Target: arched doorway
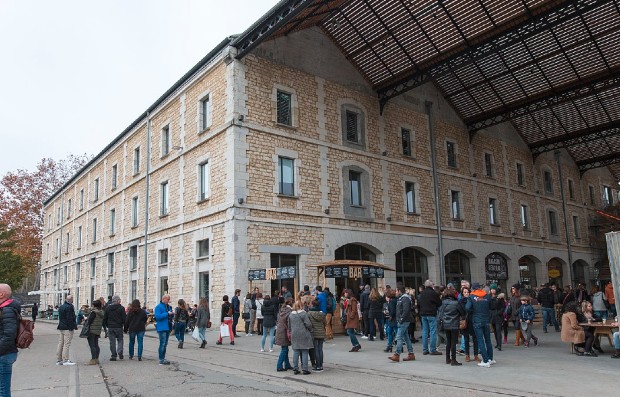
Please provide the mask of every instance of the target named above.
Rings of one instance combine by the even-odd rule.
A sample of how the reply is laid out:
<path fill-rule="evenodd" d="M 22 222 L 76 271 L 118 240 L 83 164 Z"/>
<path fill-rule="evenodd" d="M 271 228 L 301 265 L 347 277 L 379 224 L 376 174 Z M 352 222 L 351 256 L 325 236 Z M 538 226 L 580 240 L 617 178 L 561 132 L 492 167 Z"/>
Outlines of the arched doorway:
<path fill-rule="evenodd" d="M 589 289 L 593 280 L 590 280 L 590 276 L 588 266 L 586 262 L 582 260 L 577 260 L 572 264 L 573 280 L 573 284 L 576 285 L 579 283 L 583 283 L 586 287 L 589 291 Z"/>
<path fill-rule="evenodd" d="M 525 257 L 520 258 L 518 263 L 519 269 L 519 280 L 520 284 L 524 285 L 526 289 L 531 289 L 537 285 L 537 281 L 535 263 L 533 259 L 527 256 L 523 256 Z"/>
<path fill-rule="evenodd" d="M 362 260 L 376 262 L 376 254 L 369 248 L 363 245 L 357 244 L 347 244 L 335 250 L 335 260 Z M 357 297 L 359 293 L 359 286 L 368 284 L 372 287 L 377 287 L 377 278 L 362 277 L 361 279 L 355 278 L 344 278 L 336 279 L 337 296 L 342 296 L 342 289 L 351 289 Z"/>
<path fill-rule="evenodd" d="M 506 258 L 502 253 L 495 252 L 485 256 L 485 270 L 487 285 L 493 284 L 497 284 L 500 290 L 498 292 L 507 292 L 508 267 Z"/>
<path fill-rule="evenodd" d="M 563 280 L 563 265 L 562 261 L 558 258 L 551 258 L 547 263 L 547 267 L 548 273 L 549 283 L 555 283 L 559 287 L 564 287 Z"/>
<path fill-rule="evenodd" d="M 460 289 L 460 284 L 463 279 L 471 282 L 471 278 L 469 257 L 459 250 L 455 250 L 447 254 L 444 259 L 445 261 L 445 265 L 446 285 L 451 282 L 455 288 Z"/>
<path fill-rule="evenodd" d="M 420 251 L 412 247 L 407 247 L 396 253 L 395 263 L 396 265 L 396 281 L 403 286 L 413 288 L 417 291 L 419 286 L 423 285 L 424 281 L 428 279 L 428 275 L 427 256 Z"/>

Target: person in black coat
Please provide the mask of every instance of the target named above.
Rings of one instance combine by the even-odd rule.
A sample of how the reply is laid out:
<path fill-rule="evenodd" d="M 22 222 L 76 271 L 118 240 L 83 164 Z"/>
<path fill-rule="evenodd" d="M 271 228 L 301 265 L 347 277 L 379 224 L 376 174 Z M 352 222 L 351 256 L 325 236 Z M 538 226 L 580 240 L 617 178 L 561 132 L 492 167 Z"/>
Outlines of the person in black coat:
<path fill-rule="evenodd" d="M 124 344 L 123 337 L 123 332 L 126 316 L 125 308 L 120 304 L 121 300 L 117 294 L 112 297 L 112 303 L 106 306 L 104 313 L 103 328 L 107 330 L 109 340 L 111 355 L 110 361 L 116 361 L 117 357 L 122 360 L 123 358 L 123 348 Z"/>
<path fill-rule="evenodd" d="M 264 299 L 261 311 L 263 316 L 263 331 L 261 341 L 261 352 L 264 352 L 265 342 L 267 334 L 271 335 L 270 336 L 270 347 L 269 351 L 272 352 L 275 339 L 275 335 L 276 317 L 277 313 L 276 308 L 272 299 L 267 294 Z"/>
<path fill-rule="evenodd" d="M 34 322 L 36 322 L 36 319 L 38 315 L 38 306 L 36 302 L 33 305 L 31 314 L 33 323 Z"/>
<path fill-rule="evenodd" d="M 145 332 L 146 324 L 148 318 L 146 313 L 142 308 L 139 300 L 135 299 L 132 302 L 125 320 L 124 328 L 124 332 L 129 334 L 129 360 L 133 359 L 134 353 L 134 343 L 137 338 L 138 344 L 137 353 L 138 361 L 142 361 L 143 344 L 143 340 Z"/>
<path fill-rule="evenodd" d="M 384 327 L 383 304 L 386 302 L 384 297 L 379 294 L 376 288 L 372 288 L 369 298 L 369 308 L 368 312 L 369 326 L 369 340 L 373 341 L 376 336 L 375 327 L 375 320 L 377 324 L 379 329 L 380 339 L 384 341 Z"/>
<path fill-rule="evenodd" d="M 452 286 L 444 290 L 442 295 L 443 299 L 441 308 L 439 310 L 441 317 L 439 320 L 443 323 L 443 328 L 446 334 L 446 364 L 450 364 L 453 366 L 463 365 L 456 361 L 456 348 L 459 338 L 460 320 L 464 319 L 466 314 L 465 310 L 457 299 L 457 292 Z"/>
<path fill-rule="evenodd" d="M 59 321 L 57 329 L 60 331 L 59 340 L 57 348 L 57 365 L 75 365 L 75 363 L 69 360 L 69 350 L 75 329 L 77 330 L 76 316 L 73 304 L 73 295 L 67 295 L 64 304 L 58 308 L 58 315 Z"/>
<path fill-rule="evenodd" d="M 10 298 L 12 292 L 9 284 L 0 284 L 0 368 L 0 395 L 10 395 L 12 372 L 12 364 L 16 361 L 18 352 L 16 344 L 16 340 L 18 329 L 18 314 L 21 313 L 21 307 L 19 303 Z"/>
<path fill-rule="evenodd" d="M 387 346 L 384 350 L 384 352 L 392 352 L 392 348 L 397 328 L 396 314 L 397 302 L 396 295 L 394 290 L 390 290 L 386 295 L 388 302 L 387 301 L 388 316 L 386 320 L 387 324 Z"/>
<path fill-rule="evenodd" d="M 430 280 L 425 280 L 425 288 L 420 295 L 418 303 L 419 309 L 419 314 L 421 318 L 422 326 L 422 344 L 423 354 L 440 355 L 443 354 L 436 349 L 437 340 L 437 333 L 436 320 L 437 312 L 442 303 L 440 296 L 434 289 L 434 283 Z M 430 353 L 429 350 L 429 338 L 430 340 Z"/>

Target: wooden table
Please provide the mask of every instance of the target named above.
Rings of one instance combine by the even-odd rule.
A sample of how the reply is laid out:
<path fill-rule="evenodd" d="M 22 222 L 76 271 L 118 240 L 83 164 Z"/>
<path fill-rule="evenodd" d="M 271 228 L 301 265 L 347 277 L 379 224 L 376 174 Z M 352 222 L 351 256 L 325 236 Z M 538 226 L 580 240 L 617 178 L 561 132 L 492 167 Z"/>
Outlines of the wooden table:
<path fill-rule="evenodd" d="M 616 326 L 612 326 L 610 321 L 608 320 L 606 324 L 604 324 L 601 322 L 583 323 L 579 323 L 580 326 L 585 327 L 594 327 L 594 337 L 599 339 L 600 344 L 600 338 L 607 336 L 610 346 L 614 347 L 613 346 L 612 338 L 613 334 L 612 329 L 615 328 L 619 328 Z"/>

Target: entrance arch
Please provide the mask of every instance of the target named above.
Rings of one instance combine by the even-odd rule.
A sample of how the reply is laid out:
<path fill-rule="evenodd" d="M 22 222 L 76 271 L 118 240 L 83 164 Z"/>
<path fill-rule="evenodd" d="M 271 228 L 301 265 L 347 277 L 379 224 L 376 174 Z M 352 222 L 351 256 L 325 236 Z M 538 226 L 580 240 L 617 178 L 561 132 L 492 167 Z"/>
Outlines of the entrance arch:
<path fill-rule="evenodd" d="M 335 260 L 361 260 L 373 262 L 376 262 L 376 255 L 381 252 L 372 247 L 365 244 L 351 243 L 342 246 L 334 251 Z M 351 289 L 357 297 L 359 293 L 359 285 L 361 284 L 365 285 L 368 284 L 372 287 L 376 287 L 378 286 L 376 278 L 364 277 L 360 279 L 354 278 L 344 278 L 336 279 L 336 290 L 338 296 L 342 296 L 343 289 Z"/>
<path fill-rule="evenodd" d="M 573 284 L 576 285 L 579 283 L 583 283 L 589 291 L 592 285 L 590 278 L 591 279 L 589 272 L 588 265 L 584 260 L 577 260 L 572 264 L 573 280 Z"/>
<path fill-rule="evenodd" d="M 564 262 L 559 258 L 556 257 L 551 259 L 547 263 L 547 269 L 548 273 L 549 283 L 554 283 L 559 286 L 564 286 L 563 279 L 564 275 L 563 266 Z"/>
<path fill-rule="evenodd" d="M 460 284 L 463 279 L 471 282 L 470 259 L 474 257 L 473 255 L 462 250 L 454 250 L 447 254 L 444 259 L 445 263 L 445 267 L 446 285 L 451 282 L 456 288 L 460 288 Z"/>
<path fill-rule="evenodd" d="M 503 253 L 493 252 L 485 257 L 485 272 L 487 285 L 496 284 L 500 290 L 499 292 L 507 292 L 507 286 L 508 272 L 507 257 Z"/>
<path fill-rule="evenodd" d="M 396 253 L 395 263 L 396 265 L 396 277 L 397 285 L 407 287 L 414 288 L 416 292 L 419 286 L 423 285 L 425 280 L 429 279 L 428 274 L 427 255 L 420 250 L 413 247 L 407 247 Z"/>
<path fill-rule="evenodd" d="M 524 256 L 519 259 L 518 265 L 519 267 L 519 280 L 520 284 L 524 285 L 526 289 L 531 289 L 535 286 L 539 284 L 537 282 L 536 265 L 537 261 L 533 257 L 529 256 Z"/>

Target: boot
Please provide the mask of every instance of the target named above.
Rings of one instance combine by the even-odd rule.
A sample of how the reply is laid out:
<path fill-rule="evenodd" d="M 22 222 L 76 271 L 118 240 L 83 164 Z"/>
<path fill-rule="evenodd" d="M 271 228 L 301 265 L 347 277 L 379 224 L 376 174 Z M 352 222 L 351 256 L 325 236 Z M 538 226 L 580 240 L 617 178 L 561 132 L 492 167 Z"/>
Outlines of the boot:
<path fill-rule="evenodd" d="M 503 343 L 503 344 L 507 344 L 507 336 L 504 336 Z"/>
<path fill-rule="evenodd" d="M 520 340 L 523 338 L 522 333 L 520 329 L 518 329 L 517 331 L 516 329 L 515 342 L 515 346 L 519 346 L 520 344 Z"/>
<path fill-rule="evenodd" d="M 408 357 L 403 358 L 403 361 L 413 361 L 415 360 L 415 356 L 414 353 L 410 353 L 406 356 Z"/>
<path fill-rule="evenodd" d="M 200 348 L 205 348 L 205 345 L 208 343 L 206 341 L 202 341 Z"/>
<path fill-rule="evenodd" d="M 616 349 L 615 352 L 615 354 L 612 354 L 611 358 L 616 359 L 620 359 L 620 349 Z"/>
<path fill-rule="evenodd" d="M 456 361 L 456 359 L 452 359 L 450 363 L 452 367 L 453 366 L 460 366 L 463 364 L 461 363 Z"/>
<path fill-rule="evenodd" d="M 447 354 L 446 356 L 446 364 L 451 364 L 451 360 L 449 356 Z"/>
<path fill-rule="evenodd" d="M 391 352 L 393 351 L 392 346 L 389 346 L 385 348 L 384 351 L 385 352 Z"/>
<path fill-rule="evenodd" d="M 465 360 L 466 362 L 470 362 L 471 360 L 470 355 L 466 355 Z"/>
<path fill-rule="evenodd" d="M 95 365 L 97 364 L 97 360 L 96 359 L 92 359 L 87 363 L 85 364 L 88 365 Z"/>
<path fill-rule="evenodd" d="M 178 347 L 179 349 L 183 349 L 183 342 L 179 342 Z"/>
<path fill-rule="evenodd" d="M 478 355 L 475 355 L 474 357 L 474 361 L 477 362 L 481 362 L 481 361 Z"/>
<path fill-rule="evenodd" d="M 388 359 L 394 362 L 399 362 L 400 360 L 400 355 L 396 353 L 392 354 L 394 355 L 388 357 Z"/>

